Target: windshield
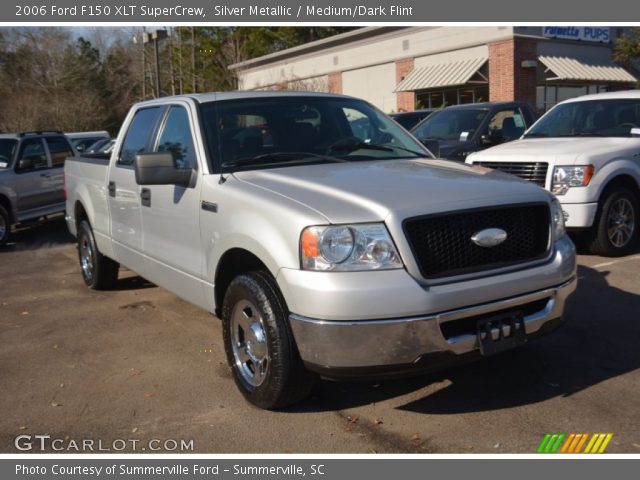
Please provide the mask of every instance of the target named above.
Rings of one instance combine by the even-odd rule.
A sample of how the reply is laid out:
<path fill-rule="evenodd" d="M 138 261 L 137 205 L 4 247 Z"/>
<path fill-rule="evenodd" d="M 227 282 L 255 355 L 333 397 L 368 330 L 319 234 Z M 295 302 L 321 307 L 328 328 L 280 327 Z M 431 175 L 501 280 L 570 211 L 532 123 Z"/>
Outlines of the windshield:
<path fill-rule="evenodd" d="M 609 137 L 629 137 L 632 128 L 640 128 L 640 99 L 612 99 L 604 100 L 577 101 L 558 105 L 541 118 L 527 133 L 524 137 L 604 136 Z"/>
<path fill-rule="evenodd" d="M 463 141 L 470 140 L 475 132 L 479 129 L 484 119 L 488 115 L 488 110 L 482 109 L 453 108 L 435 112 L 415 127 L 412 131 L 413 135 L 422 140 L 426 139 L 441 140 L 454 140 Z"/>
<path fill-rule="evenodd" d="M 205 134 L 212 156 L 216 161 L 216 170 L 221 167 L 225 171 L 243 169 L 271 168 L 299 163 L 330 163 L 343 161 L 374 160 L 427 157 L 427 151 L 392 120 L 365 102 L 356 99 L 301 95 L 288 97 L 260 97 L 205 103 L 201 109 Z"/>
<path fill-rule="evenodd" d="M 0 168 L 8 168 L 12 162 L 15 151 L 17 144 L 17 140 L 11 139 L 0 139 Z"/>

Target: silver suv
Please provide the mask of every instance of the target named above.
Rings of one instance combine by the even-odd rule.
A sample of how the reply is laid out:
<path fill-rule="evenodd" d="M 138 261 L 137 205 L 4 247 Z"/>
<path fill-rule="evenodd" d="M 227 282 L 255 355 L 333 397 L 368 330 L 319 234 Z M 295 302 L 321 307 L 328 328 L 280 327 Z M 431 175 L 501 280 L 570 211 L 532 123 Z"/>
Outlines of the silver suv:
<path fill-rule="evenodd" d="M 38 131 L 12 134 L 0 134 L 0 247 L 4 246 L 8 241 L 12 225 L 37 221 L 44 217 L 64 212 L 65 207 L 63 166 L 66 158 L 74 154 L 73 148 L 62 132 L 49 132 Z"/>

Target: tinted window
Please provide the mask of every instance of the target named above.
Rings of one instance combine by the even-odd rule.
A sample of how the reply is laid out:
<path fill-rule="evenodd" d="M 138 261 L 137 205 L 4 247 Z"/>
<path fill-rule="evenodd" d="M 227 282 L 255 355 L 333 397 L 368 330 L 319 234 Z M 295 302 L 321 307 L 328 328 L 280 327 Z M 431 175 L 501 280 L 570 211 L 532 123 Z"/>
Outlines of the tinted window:
<path fill-rule="evenodd" d="M 42 139 L 38 138 L 39 139 L 29 139 L 24 141 L 21 147 L 16 168 L 16 172 L 23 172 L 41 169 L 48 168 L 46 153 Z"/>
<path fill-rule="evenodd" d="M 197 164 L 187 110 L 182 107 L 175 106 L 171 107 L 159 138 L 156 151 L 161 152 L 168 152 L 172 153 L 176 167 L 181 168 L 196 168 Z"/>
<path fill-rule="evenodd" d="M 453 108 L 439 111 L 434 113 L 417 126 L 412 132 L 418 139 L 453 140 L 465 141 L 471 139 L 473 135 L 478 129 L 487 115 L 489 111 L 481 109 Z"/>
<path fill-rule="evenodd" d="M 367 103 L 356 99 L 301 95 L 286 97 L 268 97 L 219 101 L 202 105 L 202 116 L 207 143 L 214 157 L 227 168 L 273 168 L 299 163 L 352 161 L 412 158 L 428 155 L 423 146 L 418 143 L 395 122 Z"/>
<path fill-rule="evenodd" d="M 587 136 L 624 137 L 631 137 L 631 129 L 640 127 L 640 100 L 634 99 L 612 99 L 608 100 L 593 100 L 572 102 L 556 106 L 536 123 L 525 136 L 529 137 Z"/>
<path fill-rule="evenodd" d="M 152 107 L 143 109 L 137 111 L 126 133 L 120 153 L 118 164 L 123 165 L 133 165 L 136 155 L 146 151 L 152 133 L 155 127 L 161 107 Z"/>
<path fill-rule="evenodd" d="M 0 168 L 6 168 L 10 165 L 14 155 L 16 147 L 18 142 L 12 139 L 0 139 Z"/>
<path fill-rule="evenodd" d="M 524 133 L 525 127 L 525 123 L 522 115 L 519 109 L 507 109 L 496 112 L 489 123 L 489 136 L 505 140 L 511 140 L 519 138 Z"/>
<path fill-rule="evenodd" d="M 47 144 L 51 157 L 52 167 L 59 167 L 63 166 L 66 158 L 73 155 L 73 153 L 67 141 L 62 137 L 50 137 L 46 139 Z"/>

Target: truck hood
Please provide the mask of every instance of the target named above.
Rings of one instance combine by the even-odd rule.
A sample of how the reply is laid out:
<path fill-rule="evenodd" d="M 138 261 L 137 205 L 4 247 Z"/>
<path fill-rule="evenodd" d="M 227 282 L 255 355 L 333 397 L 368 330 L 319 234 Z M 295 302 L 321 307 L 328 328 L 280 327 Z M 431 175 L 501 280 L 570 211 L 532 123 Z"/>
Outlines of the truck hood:
<path fill-rule="evenodd" d="M 382 221 L 392 214 L 397 218 L 453 210 L 522 202 L 549 201 L 549 194 L 535 185 L 512 176 L 495 171 L 442 160 L 393 160 L 322 164 L 240 172 L 233 174 L 240 180 L 289 198 L 320 213 L 332 223 L 344 223 Z"/>
<path fill-rule="evenodd" d="M 631 138 L 603 137 L 557 137 L 555 138 L 536 138 L 517 140 L 471 154 L 467 158 L 466 163 L 482 161 L 500 161 L 511 162 L 515 161 L 530 162 L 546 161 L 557 164 L 572 165 L 605 155 L 611 158 L 618 152 L 622 154 L 628 149 L 633 147 L 630 143 Z"/>

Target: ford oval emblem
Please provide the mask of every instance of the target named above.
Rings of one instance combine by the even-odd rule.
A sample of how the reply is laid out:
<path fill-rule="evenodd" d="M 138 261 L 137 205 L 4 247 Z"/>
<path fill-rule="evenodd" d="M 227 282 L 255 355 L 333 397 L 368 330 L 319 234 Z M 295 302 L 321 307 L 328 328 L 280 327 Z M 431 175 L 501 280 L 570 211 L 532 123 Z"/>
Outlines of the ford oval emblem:
<path fill-rule="evenodd" d="M 497 228 L 489 228 L 477 232 L 471 237 L 471 241 L 477 245 L 481 247 L 493 247 L 498 245 L 504 242 L 508 238 L 507 232 L 501 229 Z"/>

